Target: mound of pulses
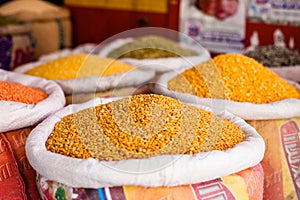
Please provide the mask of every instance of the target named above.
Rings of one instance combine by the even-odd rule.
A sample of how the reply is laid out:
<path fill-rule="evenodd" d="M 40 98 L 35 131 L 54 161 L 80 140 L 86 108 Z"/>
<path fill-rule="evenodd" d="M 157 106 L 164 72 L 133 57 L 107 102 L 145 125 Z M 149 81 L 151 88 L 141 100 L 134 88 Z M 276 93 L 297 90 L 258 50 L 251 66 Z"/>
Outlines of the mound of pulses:
<path fill-rule="evenodd" d="M 203 63 L 187 70 L 173 78 L 168 83 L 168 89 L 179 92 L 192 94 L 204 98 L 212 98 L 212 94 L 218 91 L 224 91 L 224 99 L 240 102 L 248 102 L 258 104 L 268 103 L 290 98 L 300 98 L 300 91 L 277 75 L 253 59 L 239 54 L 225 54 L 217 56 L 211 60 Z M 204 77 L 203 74 L 208 74 L 205 72 L 214 71 L 215 68 L 219 76 L 213 76 L 221 78 L 222 84 L 209 88 L 206 81 L 210 77 Z M 218 80 L 209 80 L 211 81 L 220 81 Z"/>
<path fill-rule="evenodd" d="M 48 97 L 47 93 L 41 90 L 42 89 L 35 88 L 17 83 L 2 81 L 0 81 L 0 100 L 9 101 L 19 102 L 29 104 L 35 104 L 43 100 Z"/>
<path fill-rule="evenodd" d="M 195 107 L 187 105 L 177 100 L 165 96 L 150 94 L 144 94 L 142 95 L 137 95 L 83 110 L 66 116 L 56 123 L 54 128 L 46 142 L 46 146 L 47 150 L 60 154 L 76 158 L 88 158 L 92 157 L 101 160 L 121 160 L 133 158 L 146 158 L 158 155 L 167 154 L 194 154 L 207 151 L 216 150 L 225 150 L 234 146 L 245 139 L 245 133 L 237 126 L 231 122 L 216 116 L 211 113 Z"/>
<path fill-rule="evenodd" d="M 108 58 L 100 57 L 96 55 L 88 54 L 78 54 L 64 57 L 39 65 L 32 69 L 25 72 L 27 74 L 31 75 L 45 78 L 51 80 L 65 80 L 79 78 L 85 78 L 91 76 L 106 76 L 126 72 L 135 69 L 133 66 Z"/>

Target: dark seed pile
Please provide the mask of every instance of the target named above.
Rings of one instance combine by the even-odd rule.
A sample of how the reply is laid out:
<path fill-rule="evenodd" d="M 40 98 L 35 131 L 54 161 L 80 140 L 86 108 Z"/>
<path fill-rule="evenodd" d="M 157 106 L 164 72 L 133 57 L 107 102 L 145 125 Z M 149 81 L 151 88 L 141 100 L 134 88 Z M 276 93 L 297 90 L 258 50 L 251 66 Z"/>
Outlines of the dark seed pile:
<path fill-rule="evenodd" d="M 298 52 L 297 51 L 293 51 L 283 47 L 280 47 L 272 45 L 268 45 L 266 46 L 259 46 L 257 47 L 252 51 L 247 52 L 245 55 L 254 59 L 259 62 L 265 66 L 270 67 L 291 66 L 300 65 L 300 56 Z"/>

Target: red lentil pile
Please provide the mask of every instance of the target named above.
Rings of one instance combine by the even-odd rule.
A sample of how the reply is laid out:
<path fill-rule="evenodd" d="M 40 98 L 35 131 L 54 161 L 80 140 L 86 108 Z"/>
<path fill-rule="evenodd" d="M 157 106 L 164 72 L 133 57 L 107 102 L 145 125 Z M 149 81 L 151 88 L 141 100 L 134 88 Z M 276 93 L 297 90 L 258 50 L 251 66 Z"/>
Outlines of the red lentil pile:
<path fill-rule="evenodd" d="M 43 91 L 39 89 L 27 86 L 17 83 L 2 81 L 0 81 L 0 100 L 9 101 L 19 102 L 29 104 L 35 104 L 45 99 L 48 95 Z"/>
<path fill-rule="evenodd" d="M 207 151 L 216 150 L 225 150 L 234 146 L 245 139 L 245 133 L 236 125 L 232 122 L 214 115 L 209 112 L 196 107 L 185 104 L 175 99 L 160 95 L 150 94 L 141 94 L 86 109 L 66 116 L 56 123 L 46 142 L 46 149 L 50 151 L 71 157 L 78 158 L 88 158 L 92 157 L 101 160 L 122 160 L 132 158 L 145 158 L 158 155 L 175 154 L 194 154 Z"/>
<path fill-rule="evenodd" d="M 196 66 L 185 71 L 175 77 L 168 82 L 168 88 L 174 91 L 192 94 L 204 98 L 217 98 L 231 100 L 239 102 L 248 102 L 258 104 L 268 103 L 278 101 L 289 98 L 300 98 L 300 91 L 264 66 L 253 59 L 243 55 L 235 54 L 225 54 L 214 57 L 213 59 Z"/>

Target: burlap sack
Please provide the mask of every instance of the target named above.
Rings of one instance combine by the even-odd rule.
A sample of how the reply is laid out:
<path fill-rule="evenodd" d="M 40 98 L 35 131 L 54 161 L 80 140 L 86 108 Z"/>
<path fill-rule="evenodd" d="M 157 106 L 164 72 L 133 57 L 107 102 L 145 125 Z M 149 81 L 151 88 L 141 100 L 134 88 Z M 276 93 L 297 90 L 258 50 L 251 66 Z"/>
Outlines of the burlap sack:
<path fill-rule="evenodd" d="M 8 70 L 12 70 L 18 66 L 34 60 L 34 40 L 32 36 L 31 30 L 31 26 L 28 24 L 22 24 L 8 19 L 4 17 L 0 16 L 0 47 L 1 45 L 0 52 L 0 69 Z"/>
<path fill-rule="evenodd" d="M 24 0 L 20 1 L 11 1 L 4 4 L 0 7 L 0 15 L 2 15 L 20 22 L 25 22 L 31 24 L 32 30 L 32 34 L 36 44 L 34 56 L 37 58 L 42 55 L 48 53 L 53 52 L 60 49 L 71 47 L 72 43 L 72 30 L 69 11 L 66 8 L 60 7 L 45 1 L 35 0 Z"/>

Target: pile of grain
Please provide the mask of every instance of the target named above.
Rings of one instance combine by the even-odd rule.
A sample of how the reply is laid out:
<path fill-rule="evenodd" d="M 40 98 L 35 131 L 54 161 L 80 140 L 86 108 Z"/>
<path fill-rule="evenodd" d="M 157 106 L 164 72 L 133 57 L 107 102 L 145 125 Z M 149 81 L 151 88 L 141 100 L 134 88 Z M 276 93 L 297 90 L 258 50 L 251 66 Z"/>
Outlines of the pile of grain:
<path fill-rule="evenodd" d="M 108 58 L 100 57 L 96 55 L 82 54 L 73 55 L 64 57 L 39 65 L 32 69 L 25 72 L 27 74 L 31 75 L 45 78 L 51 80 L 64 80 L 80 78 L 85 78 L 91 76 L 106 76 L 111 75 L 129 71 L 135 69 L 133 66 Z"/>
<path fill-rule="evenodd" d="M 0 100 L 9 101 L 19 102 L 29 104 L 35 104 L 45 99 L 48 95 L 43 91 L 37 88 L 34 88 L 17 83 L 2 81 L 0 81 Z"/>
<path fill-rule="evenodd" d="M 296 88 L 262 65 L 253 59 L 243 55 L 235 54 L 224 54 L 215 57 L 211 60 L 205 62 L 186 70 L 172 79 L 168 83 L 168 89 L 179 92 L 191 94 L 204 98 L 212 98 L 225 99 L 240 102 L 246 102 L 258 104 L 268 103 L 278 101 L 289 98 L 300 98 L 300 91 Z"/>
<path fill-rule="evenodd" d="M 194 154 L 207 151 L 216 150 L 225 150 L 234 146 L 245 139 L 245 134 L 238 126 L 227 120 L 216 116 L 209 112 L 196 107 L 185 104 L 177 100 L 164 96 L 152 94 L 141 94 L 86 109 L 66 116 L 56 123 L 54 128 L 46 142 L 46 146 L 47 150 L 64 155 L 76 158 L 88 158 L 92 157 L 101 160 L 121 160 L 133 158 L 146 158 L 158 155 L 173 154 Z"/>

